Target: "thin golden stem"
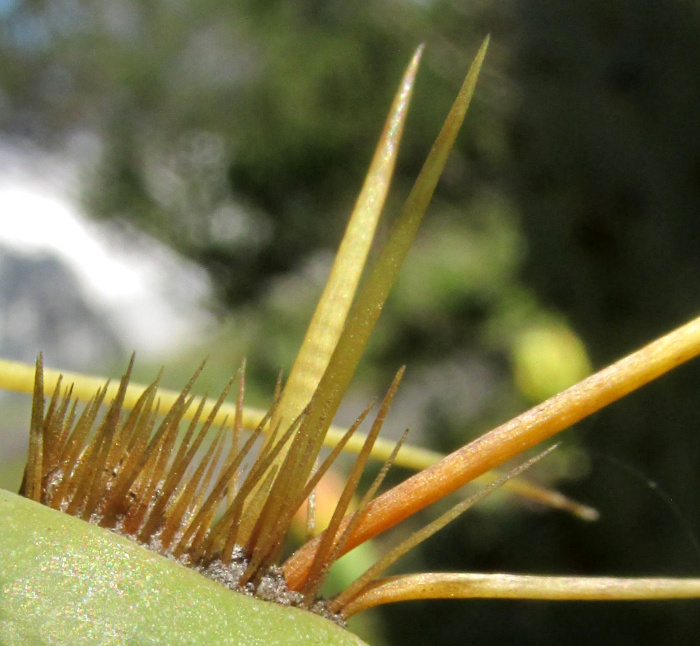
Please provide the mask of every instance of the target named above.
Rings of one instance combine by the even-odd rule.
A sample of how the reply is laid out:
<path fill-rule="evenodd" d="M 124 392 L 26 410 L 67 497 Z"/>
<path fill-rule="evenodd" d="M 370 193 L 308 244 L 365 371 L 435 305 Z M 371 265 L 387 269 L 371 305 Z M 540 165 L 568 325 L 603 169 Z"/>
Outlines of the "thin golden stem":
<path fill-rule="evenodd" d="M 700 595 L 700 579 L 647 578 L 581 577 L 460 573 L 426 573 L 414 575 L 400 575 L 381 579 L 372 583 L 344 609 L 344 616 L 349 616 L 378 605 L 402 601 L 425 599 L 459 599 L 486 598 L 570 601 L 576 600 L 587 601 L 665 600 L 669 599 L 696 598 Z"/>
<path fill-rule="evenodd" d="M 337 596 L 330 604 L 329 611 L 344 613 L 344 608 L 352 602 L 370 582 L 374 580 L 401 557 L 454 520 L 510 479 L 525 471 L 553 451 L 557 446 L 556 444 L 518 466 L 481 490 L 456 504 L 446 512 L 421 529 L 417 531 L 383 555 L 378 561 Z"/>
<path fill-rule="evenodd" d="M 568 427 L 694 357 L 700 353 L 700 321 L 699 317 L 633 353 L 452 453 L 433 466 L 413 476 L 384 494 L 370 504 L 364 517 L 346 546 L 346 551 L 382 532 L 434 502 L 448 495 L 468 482 Z M 320 540 L 318 537 L 301 548 L 285 565 L 285 574 L 292 590 L 301 585 Z"/>
<path fill-rule="evenodd" d="M 547 506 L 566 511 L 586 520 L 597 519 L 597 512 L 591 508 L 569 499 L 560 493 L 546 489 L 519 479 L 508 482 L 504 487 L 512 493 L 535 501 Z M 76 400 L 89 401 L 94 397 L 96 391 L 104 388 L 106 378 L 66 372 L 61 373 L 55 369 L 44 368 L 44 387 L 46 394 L 52 394 L 57 386 L 58 377 L 63 374 L 65 383 L 73 384 L 72 394 Z M 34 386 L 34 365 L 0 359 L 0 389 L 4 389 L 32 394 Z M 395 465 L 417 471 L 426 468 L 438 462 L 445 455 L 420 447 L 404 444 L 396 458 Z M 235 405 L 224 402 L 210 422 L 215 425 L 223 422 L 224 418 L 239 415 L 242 429 L 254 431 L 269 411 L 245 406 L 238 413 Z M 210 415 L 217 405 L 217 400 L 205 397 L 195 397 L 192 404 L 183 414 L 183 419 L 191 420 L 202 406 L 199 416 Z M 130 382 L 124 399 L 123 408 L 133 410 L 138 400 L 150 386 Z M 395 443 L 379 438 L 375 441 L 371 454 L 372 459 L 384 462 L 392 452 Z M 178 399 L 180 392 L 166 389 L 158 389 L 159 410 L 168 410 Z M 326 447 L 334 447 L 346 433 L 347 429 L 331 425 L 323 442 Z M 366 435 L 357 431 L 345 444 L 344 451 L 357 454 L 365 443 Z M 117 384 L 107 386 L 104 396 L 105 403 L 109 404 L 117 394 Z M 491 481 L 485 477 L 484 483 Z"/>

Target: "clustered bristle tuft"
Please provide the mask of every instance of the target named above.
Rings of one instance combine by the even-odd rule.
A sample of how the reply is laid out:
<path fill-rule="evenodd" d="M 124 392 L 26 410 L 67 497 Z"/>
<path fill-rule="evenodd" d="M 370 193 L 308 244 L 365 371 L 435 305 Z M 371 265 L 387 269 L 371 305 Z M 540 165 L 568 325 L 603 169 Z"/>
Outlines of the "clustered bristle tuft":
<path fill-rule="evenodd" d="M 134 405 L 124 406 L 134 357 L 104 417 L 96 422 L 102 402 L 110 400 L 105 386 L 85 406 L 76 423 L 70 389 L 63 394 L 57 385 L 45 413 L 42 359 L 37 360 L 28 462 L 21 491 L 29 498 L 120 533 L 217 578 L 234 588 L 268 597 L 286 580 L 293 592 L 277 600 L 318 609 L 317 595 L 333 563 L 359 541 L 353 536 L 369 516 L 373 498 L 397 452 L 397 446 L 353 515 L 346 514 L 404 371 L 399 371 L 357 456 L 328 528 L 318 540 L 307 570 L 296 567 L 293 583 L 286 567 L 276 570 L 295 513 L 306 500 L 337 455 L 370 411 L 365 411 L 322 465 L 317 467 L 319 452 L 432 195 L 469 104 L 489 40 L 480 49 L 445 124 L 385 244 L 359 293 L 357 287 L 388 188 L 422 46 L 415 54 L 400 85 L 365 184 L 345 234 L 331 275 L 284 391 L 279 382 L 274 405 L 241 447 L 244 368 L 239 371 L 240 386 L 231 433 L 225 423 L 213 431 L 214 420 L 234 380 L 228 385 L 205 421 L 198 425 L 205 409 L 190 393 L 201 367 L 162 417 L 157 398 L 157 380 L 143 392 Z M 180 424 L 190 408 L 197 408 L 193 420 L 180 439 Z M 243 469 L 243 460 L 257 451 L 250 469 Z M 344 604 L 337 602 L 333 610 L 342 616 Z"/>
<path fill-rule="evenodd" d="M 270 433 L 268 427 L 279 397 L 255 431 L 242 443 L 241 419 L 244 390 L 244 365 L 226 387 L 206 419 L 201 421 L 205 398 L 199 399 L 192 421 L 181 431 L 183 415 L 197 400 L 190 392 L 203 367 L 202 363 L 169 411 L 160 411 L 157 390 L 160 376 L 143 392 L 130 412 L 122 406 L 133 366 L 133 356 L 116 395 L 98 423 L 99 411 L 105 400 L 106 386 L 98 391 L 78 415 L 71 387 L 61 389 L 60 380 L 45 408 L 42 357 L 37 359 L 28 460 L 20 493 L 33 500 L 120 533 L 164 555 L 176 559 L 234 590 L 329 615 L 325 604 L 318 601 L 318 592 L 354 525 L 339 531 L 404 370 L 394 379 L 354 465 L 314 563 L 298 592 L 288 589 L 278 562 L 296 510 L 304 503 L 373 407 L 369 405 L 334 449 L 307 480 L 298 481 L 300 459 L 307 461 L 311 432 L 304 428 L 308 417 L 307 410 L 282 431 L 283 420 Z M 234 419 L 213 429 L 213 421 L 236 379 L 240 382 Z M 355 518 L 361 518 L 363 510 L 376 491 L 402 443 L 403 437 L 361 502 Z M 270 435 L 245 470 L 242 462 L 255 451 L 264 432 Z M 289 447 L 285 458 L 278 467 L 273 465 L 283 447 Z"/>
<path fill-rule="evenodd" d="M 278 380 L 273 406 L 246 439 L 242 438 L 245 361 L 238 373 L 239 387 L 232 422 L 216 419 L 237 377 L 232 378 L 212 409 L 190 392 L 203 364 L 165 412 L 161 410 L 158 388 L 160 376 L 134 400 L 127 397 L 133 357 L 115 395 L 100 387 L 79 414 L 72 386 L 62 389 L 60 376 L 46 408 L 44 398 L 44 375 L 41 355 L 36 363 L 28 458 L 20 493 L 32 500 L 119 533 L 199 571 L 231 589 L 286 605 L 301 606 L 342 623 L 346 617 L 377 604 L 407 599 L 488 596 L 535 598 L 671 598 L 700 596 L 700 580 L 639 580 L 432 574 L 375 580 L 390 564 L 492 491 L 545 455 L 546 451 L 489 484 L 395 547 L 329 603 L 318 599 L 319 591 L 333 563 L 346 552 L 558 432 L 700 353 L 700 318 L 680 328 L 450 454 L 379 497 L 374 497 L 405 438 L 404 434 L 352 515 L 347 512 L 403 374 L 401 368 L 381 404 L 372 427 L 362 444 L 327 529 L 278 566 L 294 516 L 370 412 L 370 404 L 318 467 L 319 452 L 418 228 L 470 102 L 489 41 L 483 43 L 424 166 L 375 263 L 356 294 L 374 228 L 382 208 L 420 54 L 420 47 L 406 72 L 327 285 L 285 389 Z M 528 495 L 591 518 L 596 512 L 527 486 Z M 97 421 L 104 402 L 109 402 L 106 413 Z M 192 419 L 183 433 L 184 418 Z"/>

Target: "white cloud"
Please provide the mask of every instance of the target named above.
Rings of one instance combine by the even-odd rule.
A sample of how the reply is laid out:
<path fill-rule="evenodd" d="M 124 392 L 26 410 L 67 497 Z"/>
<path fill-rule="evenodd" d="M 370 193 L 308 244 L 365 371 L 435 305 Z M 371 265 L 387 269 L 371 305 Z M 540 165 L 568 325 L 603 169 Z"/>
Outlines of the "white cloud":
<path fill-rule="evenodd" d="M 152 356 L 168 351 L 200 331 L 211 322 L 202 304 L 210 295 L 210 286 L 204 271 L 178 257 L 162 244 L 142 236 L 132 245 L 128 236 L 113 229 L 90 221 L 82 215 L 66 193 L 44 179 L 47 161 L 43 158 L 34 175 L 30 157 L 24 152 L 13 157 L 5 148 L 0 155 L 3 159 L 3 169 L 0 173 L 0 242 L 25 253 L 52 252 L 65 261 L 79 279 L 89 300 L 108 313 L 125 346 Z"/>

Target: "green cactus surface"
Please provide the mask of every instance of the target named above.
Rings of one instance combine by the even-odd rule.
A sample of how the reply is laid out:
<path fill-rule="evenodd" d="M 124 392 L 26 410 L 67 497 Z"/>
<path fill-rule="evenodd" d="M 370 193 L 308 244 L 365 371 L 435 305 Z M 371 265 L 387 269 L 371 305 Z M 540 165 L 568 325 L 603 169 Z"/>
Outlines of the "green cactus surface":
<path fill-rule="evenodd" d="M 0 517 L 3 521 L 0 536 L 0 643 L 4 646 L 49 645 L 53 646 L 144 645 L 155 646 L 200 645 L 233 646 L 316 645 L 361 646 L 363 642 L 334 623 L 310 612 L 254 599 L 232 591 L 173 561 L 158 555 L 119 535 L 0 489 Z"/>

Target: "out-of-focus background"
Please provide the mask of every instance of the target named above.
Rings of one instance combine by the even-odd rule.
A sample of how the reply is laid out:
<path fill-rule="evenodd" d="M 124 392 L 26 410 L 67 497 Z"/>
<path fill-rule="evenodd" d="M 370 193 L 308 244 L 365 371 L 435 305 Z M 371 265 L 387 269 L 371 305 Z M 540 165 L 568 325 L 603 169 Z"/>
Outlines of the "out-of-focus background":
<path fill-rule="evenodd" d="M 403 68 L 420 41 L 427 45 L 387 210 L 389 222 L 410 187 L 483 36 L 493 36 L 477 94 L 414 250 L 383 315 L 341 419 L 351 420 L 405 362 L 409 370 L 386 431 L 391 438 L 410 425 L 412 441 L 444 452 L 697 314 L 700 303 L 700 47 L 700 5 L 691 0 L 589 0 L 570 4 L 545 0 L 407 0 L 258 2 L 108 2 L 0 0 L 0 355 L 31 362 L 41 349 L 49 366 L 117 376 L 134 348 L 138 351 L 137 379 L 151 379 L 164 362 L 166 385 L 182 385 L 202 356 L 212 357 L 200 388 L 217 389 L 247 356 L 249 403 L 268 404 L 279 369 L 289 369 L 331 261 Z M 591 523 L 503 498 L 474 510 L 399 563 L 397 571 L 455 570 L 608 575 L 700 575 L 700 415 L 696 406 L 700 365 L 695 361 L 565 433 L 565 447 L 534 475 L 600 510 L 601 521 Z M 452 601 L 402 604 L 369 614 L 357 629 L 374 644 L 696 644 L 700 626 L 697 602 L 590 604 Z M 29 399 L 1 393 L 0 486 L 16 489 L 26 448 Z"/>

